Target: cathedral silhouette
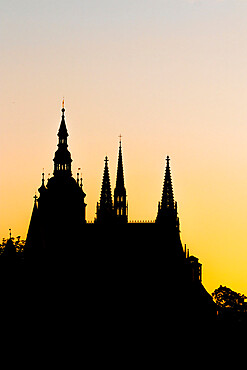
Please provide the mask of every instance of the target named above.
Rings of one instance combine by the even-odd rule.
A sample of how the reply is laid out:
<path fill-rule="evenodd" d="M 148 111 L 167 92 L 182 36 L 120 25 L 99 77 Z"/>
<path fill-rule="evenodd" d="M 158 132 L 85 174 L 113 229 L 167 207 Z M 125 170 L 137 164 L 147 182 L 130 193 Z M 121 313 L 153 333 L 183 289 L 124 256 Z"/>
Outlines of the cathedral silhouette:
<path fill-rule="evenodd" d="M 174 198 L 169 156 L 167 156 L 162 195 L 159 203 L 155 222 L 129 222 L 127 196 L 124 178 L 123 153 L 121 137 L 119 143 L 116 182 L 112 197 L 107 155 L 105 159 L 100 197 L 96 207 L 96 216 L 94 222 L 87 222 L 85 197 L 82 181 L 77 173 L 76 179 L 72 176 L 71 165 L 72 161 L 68 146 L 68 132 L 65 121 L 65 109 L 63 100 L 61 121 L 58 133 L 58 143 L 54 158 L 54 175 L 45 183 L 44 172 L 39 190 L 39 197 L 34 196 L 34 204 L 27 236 L 24 257 L 26 266 L 47 271 L 55 271 L 60 276 L 64 274 L 77 283 L 83 276 L 89 283 L 88 287 L 93 287 L 99 292 L 99 287 L 104 287 L 104 300 L 107 295 L 112 301 L 114 293 L 122 291 L 120 295 L 141 307 L 156 307 L 155 311 L 162 316 L 162 309 L 169 307 L 169 315 L 174 317 L 187 318 L 199 320 L 200 323 L 214 319 L 216 314 L 214 303 L 202 284 L 202 267 L 197 258 L 183 248 L 180 237 L 180 226 L 177 207 Z"/>

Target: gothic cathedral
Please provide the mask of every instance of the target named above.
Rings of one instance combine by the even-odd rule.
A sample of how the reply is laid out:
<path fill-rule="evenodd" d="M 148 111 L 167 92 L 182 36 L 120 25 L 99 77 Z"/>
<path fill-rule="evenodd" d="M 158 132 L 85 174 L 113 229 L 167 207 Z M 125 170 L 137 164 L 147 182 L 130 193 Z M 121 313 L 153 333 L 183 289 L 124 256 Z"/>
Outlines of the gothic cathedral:
<path fill-rule="evenodd" d="M 29 226 L 25 250 L 26 264 L 46 266 L 51 260 L 53 266 L 63 266 L 64 270 L 68 269 L 68 265 L 75 266 L 77 270 L 87 272 L 92 275 L 93 270 L 96 276 L 109 276 L 108 284 L 112 284 L 115 278 L 119 281 L 137 281 L 140 277 L 151 295 L 155 292 L 159 295 L 161 290 L 165 286 L 173 300 L 173 313 L 177 306 L 176 301 L 179 293 L 180 303 L 182 299 L 189 307 L 202 315 L 214 313 L 214 307 L 211 298 L 202 285 L 202 270 L 197 258 L 188 254 L 182 245 L 180 237 L 180 225 L 178 216 L 177 203 L 174 199 L 169 155 L 166 159 L 166 166 L 161 201 L 158 205 L 157 216 L 155 222 L 129 222 L 127 195 L 124 178 L 123 151 L 121 137 L 119 143 L 116 181 L 113 195 L 112 193 L 107 156 L 105 156 L 100 198 L 96 206 L 96 216 L 93 223 L 87 222 L 85 196 L 82 181 L 77 173 L 77 180 L 72 175 L 71 165 L 72 160 L 68 145 L 68 132 L 65 121 L 65 110 L 63 101 L 61 122 L 58 132 L 58 143 L 54 158 L 54 169 L 53 176 L 45 183 L 44 172 L 42 176 L 42 182 L 39 191 L 39 197 L 35 196 L 33 209 Z"/>

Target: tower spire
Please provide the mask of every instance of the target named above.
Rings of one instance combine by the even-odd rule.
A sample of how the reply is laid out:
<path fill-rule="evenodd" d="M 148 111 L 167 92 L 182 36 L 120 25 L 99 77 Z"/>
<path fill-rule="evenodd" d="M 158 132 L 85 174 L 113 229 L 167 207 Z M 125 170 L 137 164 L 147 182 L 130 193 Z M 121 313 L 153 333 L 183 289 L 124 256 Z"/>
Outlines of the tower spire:
<path fill-rule="evenodd" d="M 166 168 L 165 177 L 163 185 L 163 189 L 161 203 L 161 208 L 166 209 L 174 209 L 174 199 L 172 183 L 170 167 L 169 163 L 170 161 L 170 159 L 168 155 L 166 158 Z"/>
<path fill-rule="evenodd" d="M 116 183 L 116 187 L 124 187 L 124 175 L 123 166 L 122 149 L 121 137 L 123 137 L 120 134 L 119 146 L 118 161 L 117 172 Z"/>
<path fill-rule="evenodd" d="M 64 115 L 65 111 L 64 104 L 64 100 L 63 98 L 62 105 L 62 110 L 61 108 L 62 114 L 60 128 L 59 127 L 58 135 L 59 139 L 61 137 L 62 139 L 66 139 L 67 142 L 67 138 L 69 135 L 66 127 L 65 118 L 65 113 Z"/>
<path fill-rule="evenodd" d="M 172 182 L 170 166 L 170 158 L 168 155 L 166 158 L 166 165 L 165 174 L 162 193 L 161 202 L 159 202 L 158 211 L 156 222 L 160 222 L 162 220 L 167 219 L 165 220 L 172 219 L 177 219 L 177 205 L 174 201 L 174 198 Z"/>
<path fill-rule="evenodd" d="M 101 190 L 100 201 L 97 205 L 97 222 L 104 223 L 106 223 L 112 220 L 113 211 L 112 200 L 111 188 L 109 171 L 108 164 L 108 157 L 106 156 L 104 162 L 105 160 L 105 163 L 103 177 Z"/>
<path fill-rule="evenodd" d="M 126 191 L 124 183 L 124 171 L 123 167 L 122 146 L 122 140 L 121 142 L 122 134 L 118 137 L 120 138 L 119 143 L 118 163 L 117 167 L 116 186 L 114 190 L 114 211 L 117 222 L 122 223 L 127 223 L 127 214 L 126 195 Z"/>
<path fill-rule="evenodd" d="M 105 160 L 105 165 L 104 170 L 102 184 L 100 201 L 100 205 L 102 208 L 104 207 L 109 210 L 113 209 L 112 208 L 112 199 L 111 188 L 109 172 L 108 163 L 109 160 L 107 156 L 106 156 L 104 162 Z"/>
<path fill-rule="evenodd" d="M 71 161 L 72 163 L 71 155 L 67 148 L 68 148 L 67 139 L 69 135 L 67 129 L 65 121 L 65 117 L 64 113 L 65 111 L 64 104 L 64 100 L 63 98 L 62 105 L 62 110 L 61 108 L 62 114 L 61 121 L 58 133 L 58 149 L 55 154 L 54 161 L 54 176 L 72 176 L 71 169 Z"/>

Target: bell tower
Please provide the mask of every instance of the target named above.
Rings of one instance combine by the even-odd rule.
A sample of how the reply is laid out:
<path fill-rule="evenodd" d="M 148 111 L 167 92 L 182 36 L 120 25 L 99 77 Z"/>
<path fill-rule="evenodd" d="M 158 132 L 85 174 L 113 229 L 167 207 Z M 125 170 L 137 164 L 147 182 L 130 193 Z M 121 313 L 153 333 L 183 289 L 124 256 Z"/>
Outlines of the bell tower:
<path fill-rule="evenodd" d="M 56 152 L 53 160 L 54 162 L 54 177 L 68 177 L 72 176 L 71 168 L 72 158 L 71 160 L 71 155 L 68 149 L 67 139 L 69 135 L 66 126 L 64 113 L 65 111 L 64 104 L 64 100 L 63 98 L 62 107 L 62 115 L 60 127 L 57 136 L 58 134 L 58 148 Z"/>

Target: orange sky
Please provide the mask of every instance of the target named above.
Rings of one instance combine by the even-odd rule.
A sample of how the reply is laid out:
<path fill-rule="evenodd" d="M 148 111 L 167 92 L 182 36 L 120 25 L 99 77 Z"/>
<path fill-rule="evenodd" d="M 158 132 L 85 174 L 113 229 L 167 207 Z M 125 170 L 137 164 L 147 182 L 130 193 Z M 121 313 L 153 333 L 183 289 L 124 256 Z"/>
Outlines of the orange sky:
<path fill-rule="evenodd" d="M 62 97 L 65 96 L 66 120 L 69 133 L 69 147 L 73 160 L 73 175 L 81 168 L 87 205 L 87 219 L 93 220 L 96 203 L 99 198 L 105 155 L 109 157 L 112 188 L 115 184 L 118 148 L 118 134 L 122 134 L 125 176 L 129 205 L 129 219 L 134 220 L 154 220 L 161 195 L 166 155 L 170 155 L 175 198 L 178 203 L 182 240 L 203 265 L 203 283 L 210 293 L 221 284 L 247 295 L 247 277 L 246 273 L 247 251 L 246 221 L 247 198 L 247 150 L 246 146 L 247 126 L 247 26 L 246 21 L 247 3 L 239 0 L 203 0 L 199 1 L 179 0 L 147 0 L 123 1 L 104 0 L 62 1 L 10 0 L 1 4 L 0 20 L 1 72 L 0 107 L 1 113 L 1 207 L 0 237 L 6 237 L 11 226 L 13 235 L 25 238 L 33 204 L 33 197 L 41 182 L 41 174 L 44 167 L 46 176 L 53 171 L 53 157 L 57 143 L 57 132 L 60 122 Z"/>

